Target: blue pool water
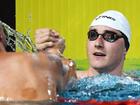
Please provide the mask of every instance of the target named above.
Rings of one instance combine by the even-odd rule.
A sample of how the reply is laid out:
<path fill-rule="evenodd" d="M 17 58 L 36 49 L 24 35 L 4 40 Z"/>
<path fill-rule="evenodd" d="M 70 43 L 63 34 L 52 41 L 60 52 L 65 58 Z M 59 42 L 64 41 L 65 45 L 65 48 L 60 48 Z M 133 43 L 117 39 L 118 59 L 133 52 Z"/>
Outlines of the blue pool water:
<path fill-rule="evenodd" d="M 135 77 L 136 78 L 132 78 L 129 76 L 121 76 L 123 77 L 108 75 L 110 74 L 104 74 L 93 77 L 87 77 L 80 80 L 75 81 L 75 83 L 71 85 L 69 85 L 69 87 L 60 93 L 60 96 L 69 99 L 83 100 L 82 101 L 88 100 L 95 99 L 99 101 L 113 101 L 117 100 L 121 101 L 122 100 L 135 99 L 139 99 L 140 97 L 140 83 L 139 79 Z M 133 74 L 130 75 L 134 76 Z"/>

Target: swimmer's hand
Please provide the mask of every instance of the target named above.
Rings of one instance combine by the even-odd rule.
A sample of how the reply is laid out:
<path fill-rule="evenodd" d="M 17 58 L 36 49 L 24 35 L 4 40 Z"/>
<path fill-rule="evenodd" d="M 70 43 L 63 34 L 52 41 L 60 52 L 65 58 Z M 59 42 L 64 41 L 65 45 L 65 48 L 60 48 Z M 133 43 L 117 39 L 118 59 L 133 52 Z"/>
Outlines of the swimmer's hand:
<path fill-rule="evenodd" d="M 61 35 L 56 31 L 52 29 L 46 28 L 40 28 L 42 29 L 37 29 L 35 33 L 36 34 L 35 39 L 36 46 L 39 52 L 40 51 L 44 51 L 51 48 L 57 48 L 62 54 L 64 52 L 65 46 L 65 42 L 63 38 L 59 36 Z"/>

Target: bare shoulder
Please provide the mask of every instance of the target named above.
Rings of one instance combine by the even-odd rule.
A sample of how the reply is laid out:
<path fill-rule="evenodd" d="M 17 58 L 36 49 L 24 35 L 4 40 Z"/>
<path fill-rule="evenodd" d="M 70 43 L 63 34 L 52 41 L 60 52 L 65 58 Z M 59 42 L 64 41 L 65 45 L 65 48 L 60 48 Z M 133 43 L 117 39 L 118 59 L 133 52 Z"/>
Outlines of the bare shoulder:
<path fill-rule="evenodd" d="M 88 75 L 88 71 L 86 70 L 82 71 L 78 70 L 76 72 L 78 80 L 79 79 L 89 76 Z"/>
<path fill-rule="evenodd" d="M 77 70 L 76 72 L 78 80 L 79 79 L 86 77 L 89 77 L 94 76 L 98 74 L 95 70 L 91 70 L 89 69 L 87 70 L 82 70 L 84 71 Z"/>

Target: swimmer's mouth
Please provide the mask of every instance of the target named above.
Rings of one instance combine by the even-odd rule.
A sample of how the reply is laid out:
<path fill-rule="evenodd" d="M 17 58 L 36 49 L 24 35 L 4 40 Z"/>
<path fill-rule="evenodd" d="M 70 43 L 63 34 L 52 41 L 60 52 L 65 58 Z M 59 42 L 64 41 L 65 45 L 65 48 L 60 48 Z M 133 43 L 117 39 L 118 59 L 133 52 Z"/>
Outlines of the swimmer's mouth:
<path fill-rule="evenodd" d="M 107 55 L 101 52 L 96 52 L 92 54 L 95 56 L 105 56 Z"/>

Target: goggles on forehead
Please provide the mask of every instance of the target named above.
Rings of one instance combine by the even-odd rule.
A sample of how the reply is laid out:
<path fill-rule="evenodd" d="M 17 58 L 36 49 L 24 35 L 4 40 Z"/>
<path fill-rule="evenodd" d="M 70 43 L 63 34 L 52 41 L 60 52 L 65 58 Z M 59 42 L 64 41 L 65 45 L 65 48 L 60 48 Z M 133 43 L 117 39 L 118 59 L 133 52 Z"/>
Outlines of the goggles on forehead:
<path fill-rule="evenodd" d="M 88 33 L 88 39 L 91 41 L 93 41 L 97 39 L 99 35 L 101 35 L 105 41 L 113 43 L 111 42 L 114 42 L 120 38 L 124 38 L 124 37 L 122 34 L 121 36 L 114 32 L 110 31 L 106 31 L 102 34 L 100 34 L 97 32 L 95 31 L 97 30 L 90 30 Z"/>

